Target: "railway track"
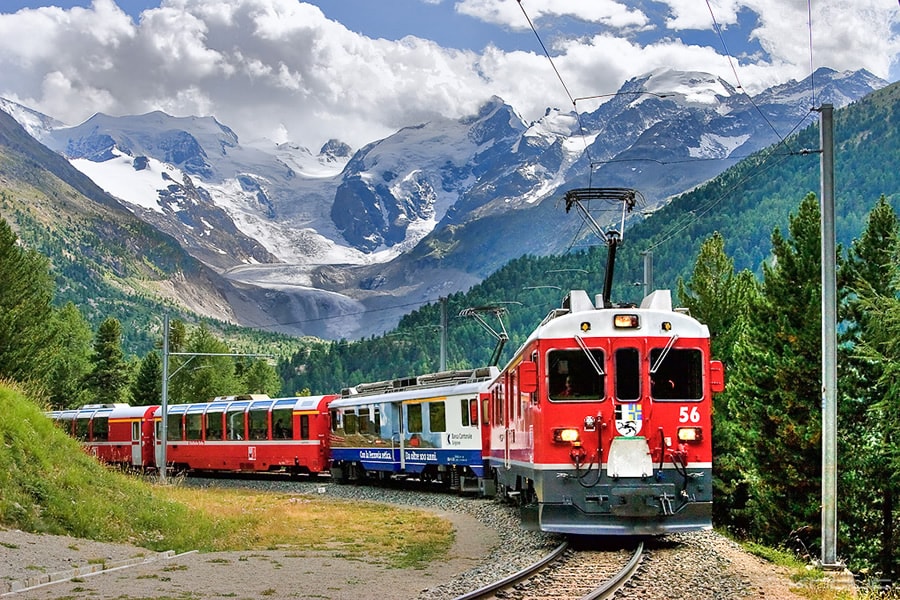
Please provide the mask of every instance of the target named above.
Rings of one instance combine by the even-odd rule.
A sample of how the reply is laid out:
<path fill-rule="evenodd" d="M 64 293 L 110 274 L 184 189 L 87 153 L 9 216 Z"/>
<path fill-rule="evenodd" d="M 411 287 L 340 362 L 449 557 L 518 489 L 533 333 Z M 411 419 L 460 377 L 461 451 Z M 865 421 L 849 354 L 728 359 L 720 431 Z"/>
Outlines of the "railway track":
<path fill-rule="evenodd" d="M 516 573 L 478 589 L 458 597 L 454 600 L 481 600 L 495 598 L 507 600 L 535 600 L 551 597 L 559 599 L 588 600 L 604 600 L 612 597 L 636 573 L 644 553 L 644 542 L 639 542 L 629 558 L 626 550 L 605 550 L 573 549 L 565 542 L 540 560 Z"/>

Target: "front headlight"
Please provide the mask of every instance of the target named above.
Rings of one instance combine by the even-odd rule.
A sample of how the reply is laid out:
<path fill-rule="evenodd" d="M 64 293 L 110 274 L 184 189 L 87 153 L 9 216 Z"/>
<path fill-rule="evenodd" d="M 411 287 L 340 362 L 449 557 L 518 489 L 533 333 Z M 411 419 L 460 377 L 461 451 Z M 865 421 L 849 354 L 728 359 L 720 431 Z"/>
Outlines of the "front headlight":
<path fill-rule="evenodd" d="M 578 443 L 580 439 L 580 435 L 578 429 L 572 428 L 557 428 L 553 430 L 553 441 L 556 443 Z"/>
<path fill-rule="evenodd" d="M 678 429 L 678 439 L 683 442 L 700 442 L 702 439 L 702 429 L 699 427 L 683 427 Z"/>

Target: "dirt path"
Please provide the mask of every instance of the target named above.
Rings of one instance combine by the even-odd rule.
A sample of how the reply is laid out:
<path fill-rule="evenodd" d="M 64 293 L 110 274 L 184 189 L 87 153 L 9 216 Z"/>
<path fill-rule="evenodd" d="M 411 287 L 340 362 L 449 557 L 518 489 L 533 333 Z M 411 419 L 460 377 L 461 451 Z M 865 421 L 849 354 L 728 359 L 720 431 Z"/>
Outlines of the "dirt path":
<path fill-rule="evenodd" d="M 376 557 L 364 560 L 345 558 L 323 551 L 266 551 L 191 553 L 175 556 L 158 555 L 141 548 L 118 544 L 106 544 L 62 536 L 37 535 L 0 529 L 0 596 L 13 586 L 36 585 L 53 574 L 57 581 L 73 575 L 75 569 L 107 569 L 5 596 L 17 600 L 77 598 L 88 597 L 93 599 L 174 598 L 194 600 L 287 598 L 354 599 L 376 598 L 384 600 L 413 598 L 424 590 L 445 582 L 453 576 L 476 566 L 497 542 L 497 536 L 485 526 L 463 515 L 452 513 L 437 513 L 453 523 L 456 530 L 455 541 L 447 560 L 429 565 L 427 569 L 399 569 L 387 567 Z"/>

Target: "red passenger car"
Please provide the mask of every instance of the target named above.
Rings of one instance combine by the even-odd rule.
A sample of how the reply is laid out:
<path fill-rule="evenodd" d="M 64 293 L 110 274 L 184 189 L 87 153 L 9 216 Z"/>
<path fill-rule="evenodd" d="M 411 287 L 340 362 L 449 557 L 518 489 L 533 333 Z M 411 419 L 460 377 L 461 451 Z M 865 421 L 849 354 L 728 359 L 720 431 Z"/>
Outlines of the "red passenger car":
<path fill-rule="evenodd" d="M 336 395 L 271 399 L 264 395 L 218 397 L 211 402 L 167 406 L 167 432 L 166 463 L 177 470 L 262 472 L 269 471 L 316 474 L 329 468 L 329 437 L 330 423 L 327 405 Z M 157 407 L 153 414 L 158 423 L 161 419 L 161 407 Z M 157 441 L 157 461 L 161 454 L 161 444 Z M 161 427 L 157 426 L 157 440 L 161 439 Z"/>
<path fill-rule="evenodd" d="M 155 466 L 153 435 L 153 413 L 155 406 L 134 407 L 126 404 L 96 404 L 84 406 L 80 409 L 50 412 L 49 416 L 69 434 L 81 441 L 87 452 L 106 463 L 127 466 L 142 469 Z"/>
<path fill-rule="evenodd" d="M 658 534 L 711 528 L 712 476 L 711 395 L 724 388 L 722 363 L 710 359 L 709 329 L 682 310 L 673 310 L 669 291 L 657 291 L 645 298 L 640 307 L 594 305 L 586 292 L 578 290 L 568 294 L 561 309 L 553 310 L 520 348 L 491 388 L 489 460 L 500 493 L 519 501 L 527 517 L 545 531 L 578 534 Z"/>

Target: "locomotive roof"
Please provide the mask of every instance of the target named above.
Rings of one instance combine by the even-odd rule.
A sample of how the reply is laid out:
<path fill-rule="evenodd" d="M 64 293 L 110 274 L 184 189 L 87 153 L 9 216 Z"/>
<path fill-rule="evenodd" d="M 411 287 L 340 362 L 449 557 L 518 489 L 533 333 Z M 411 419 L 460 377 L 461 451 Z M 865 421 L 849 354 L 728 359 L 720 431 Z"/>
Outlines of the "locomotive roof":
<path fill-rule="evenodd" d="M 672 305 L 670 290 L 657 290 L 645 297 L 639 307 L 631 305 L 604 307 L 601 296 L 597 298 L 596 307 L 584 290 L 573 290 L 565 297 L 562 308 L 552 310 L 526 341 L 524 346 L 540 338 L 564 338 L 573 337 L 577 334 L 583 338 L 602 336 L 627 337 L 669 336 L 709 338 L 708 327 L 690 316 L 686 309 L 675 309 Z M 616 316 L 633 315 L 637 317 L 635 327 L 629 328 L 615 327 L 615 320 Z"/>

